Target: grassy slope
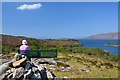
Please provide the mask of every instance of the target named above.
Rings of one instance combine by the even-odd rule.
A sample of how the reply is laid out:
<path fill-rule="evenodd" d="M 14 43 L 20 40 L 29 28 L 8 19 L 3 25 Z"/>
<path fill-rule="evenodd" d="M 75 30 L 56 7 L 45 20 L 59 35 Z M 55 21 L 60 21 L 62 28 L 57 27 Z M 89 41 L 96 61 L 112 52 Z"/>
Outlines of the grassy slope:
<path fill-rule="evenodd" d="M 65 63 L 65 64 L 69 64 L 69 66 L 71 69 L 67 71 L 62 71 L 61 66 L 66 66 L 67 65 L 59 64 L 59 63 L 55 66 L 53 67 L 56 69 L 51 71 L 55 73 L 54 74 L 59 78 L 62 78 L 66 76 L 69 78 L 117 78 L 118 76 L 118 70 L 117 66 L 118 66 L 117 62 L 115 62 L 104 60 L 101 59 L 96 57 L 97 56 L 89 56 L 85 54 L 76 54 L 78 53 L 72 54 L 63 54 L 59 53 L 58 60 L 59 61 L 61 61 Z M 114 66 L 110 67 L 107 65 L 105 65 L 105 63 L 109 63 L 113 65 Z M 90 71 L 88 72 L 80 70 L 85 68 L 86 68 Z M 67 67 L 63 68 L 65 69 Z M 57 66 L 58 65 L 60 66 Z M 50 66 L 49 67 L 50 69 Z"/>

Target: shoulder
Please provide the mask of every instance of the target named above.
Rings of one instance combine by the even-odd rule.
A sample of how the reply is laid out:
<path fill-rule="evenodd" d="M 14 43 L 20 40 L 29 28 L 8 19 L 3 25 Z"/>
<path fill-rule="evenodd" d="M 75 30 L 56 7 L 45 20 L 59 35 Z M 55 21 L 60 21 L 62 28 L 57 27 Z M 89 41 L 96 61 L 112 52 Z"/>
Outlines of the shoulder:
<path fill-rule="evenodd" d="M 27 45 L 24 46 L 29 50 L 29 46 Z"/>
<path fill-rule="evenodd" d="M 21 45 L 20 48 L 24 46 L 22 45 Z"/>

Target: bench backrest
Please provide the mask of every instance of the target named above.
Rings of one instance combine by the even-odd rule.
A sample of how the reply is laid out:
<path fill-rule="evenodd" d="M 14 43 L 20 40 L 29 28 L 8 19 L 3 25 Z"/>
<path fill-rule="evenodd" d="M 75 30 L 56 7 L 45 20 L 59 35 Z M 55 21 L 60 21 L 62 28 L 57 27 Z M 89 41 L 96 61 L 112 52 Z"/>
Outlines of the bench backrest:
<path fill-rule="evenodd" d="M 30 50 L 29 53 L 30 53 L 29 58 L 57 58 L 58 54 L 58 50 L 57 49 L 53 49 L 51 50 Z"/>

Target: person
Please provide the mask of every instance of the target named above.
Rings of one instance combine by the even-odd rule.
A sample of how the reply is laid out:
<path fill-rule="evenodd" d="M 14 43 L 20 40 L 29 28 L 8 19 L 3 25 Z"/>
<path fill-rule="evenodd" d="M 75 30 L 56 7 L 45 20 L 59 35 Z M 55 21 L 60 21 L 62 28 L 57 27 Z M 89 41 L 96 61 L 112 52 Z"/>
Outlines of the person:
<path fill-rule="evenodd" d="M 20 50 L 30 50 L 29 46 L 26 45 L 28 44 L 26 40 L 22 40 L 22 45 L 20 46 Z"/>
<path fill-rule="evenodd" d="M 26 40 L 22 40 L 22 44 L 19 49 L 19 53 L 25 55 L 25 56 L 29 56 L 29 51 L 30 49 L 28 45 L 26 44 L 28 44 Z"/>
<path fill-rule="evenodd" d="M 30 50 L 29 46 L 26 45 L 28 44 L 26 40 L 22 40 L 22 44 L 19 49 L 18 51 L 19 52 L 15 54 L 14 57 L 10 62 L 11 63 L 18 60 L 22 59 L 23 57 L 28 59 L 30 62 L 29 54 L 29 50 Z"/>

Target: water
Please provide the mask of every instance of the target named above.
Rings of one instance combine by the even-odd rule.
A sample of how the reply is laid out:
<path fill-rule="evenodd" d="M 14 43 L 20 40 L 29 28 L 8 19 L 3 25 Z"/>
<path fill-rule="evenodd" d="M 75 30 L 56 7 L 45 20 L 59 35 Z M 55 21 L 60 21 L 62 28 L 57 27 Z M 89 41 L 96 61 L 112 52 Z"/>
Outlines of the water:
<path fill-rule="evenodd" d="M 83 47 L 88 48 L 102 48 L 104 50 L 109 50 L 111 54 L 116 55 L 120 54 L 118 52 L 120 52 L 120 51 L 118 51 L 118 48 L 120 48 L 120 46 L 118 47 L 109 46 L 105 46 L 104 44 L 109 43 L 114 43 L 118 44 L 118 40 L 86 40 L 82 39 L 84 40 L 80 40 L 78 41 L 84 45 Z M 119 39 L 119 41 L 120 41 L 120 40 Z"/>

